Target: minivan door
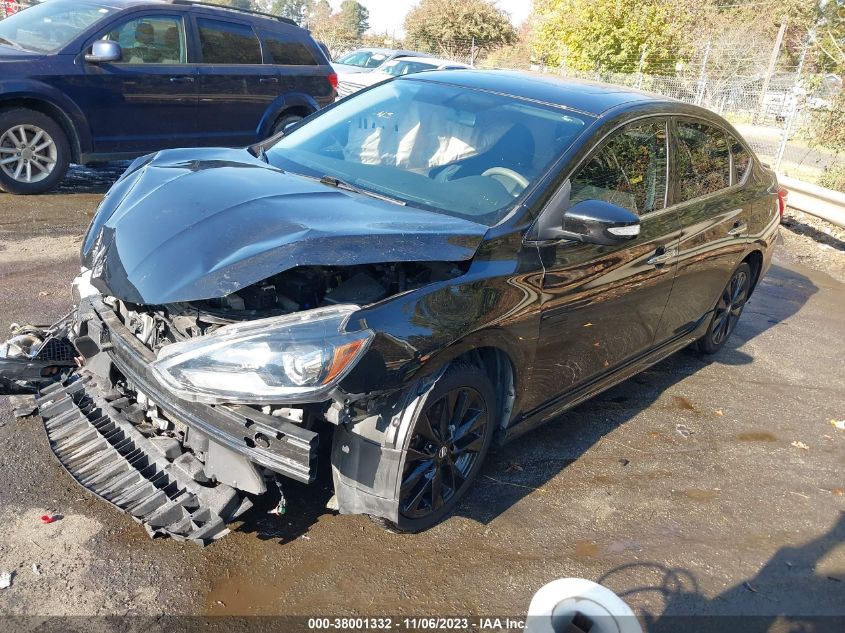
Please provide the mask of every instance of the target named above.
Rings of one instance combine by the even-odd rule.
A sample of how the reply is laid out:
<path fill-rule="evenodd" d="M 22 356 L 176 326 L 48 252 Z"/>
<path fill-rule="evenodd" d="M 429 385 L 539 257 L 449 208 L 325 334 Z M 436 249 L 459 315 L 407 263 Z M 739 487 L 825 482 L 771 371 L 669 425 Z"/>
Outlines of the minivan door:
<path fill-rule="evenodd" d="M 538 392 L 556 396 L 583 385 L 651 349 L 672 286 L 676 262 L 677 228 L 674 214 L 667 208 L 668 144 L 668 121 L 664 118 L 649 118 L 627 124 L 618 130 L 584 162 L 571 178 L 570 206 L 581 200 L 600 199 L 628 209 L 641 216 L 640 234 L 632 240 L 611 247 L 563 240 L 540 248 L 545 270 L 543 286 L 543 304 L 534 378 Z"/>
<path fill-rule="evenodd" d="M 121 44 L 122 60 L 111 63 L 83 61 L 85 72 L 72 79 L 67 91 L 87 114 L 92 136 L 94 152 L 98 154 L 136 154 L 193 144 L 197 103 L 197 67 L 189 63 L 185 21 L 180 13 L 155 12 L 141 15 L 110 27 L 96 39 L 108 39 Z"/>
<path fill-rule="evenodd" d="M 678 268 L 675 283 L 657 334 L 658 343 L 680 336 L 695 328 L 714 306 L 734 270 L 740 263 L 746 249 L 753 202 L 760 194 L 743 185 L 751 164 L 750 152 L 724 130 L 703 120 L 680 118 L 674 122 L 675 172 L 674 210 L 679 225 Z"/>
<path fill-rule="evenodd" d="M 261 45 L 255 32 L 249 24 L 233 21 L 197 17 L 196 21 L 202 62 L 199 67 L 200 86 L 197 123 L 204 145 L 241 146 L 258 141 L 261 123 L 270 105 L 282 93 L 280 74 L 276 66 L 263 63 Z"/>

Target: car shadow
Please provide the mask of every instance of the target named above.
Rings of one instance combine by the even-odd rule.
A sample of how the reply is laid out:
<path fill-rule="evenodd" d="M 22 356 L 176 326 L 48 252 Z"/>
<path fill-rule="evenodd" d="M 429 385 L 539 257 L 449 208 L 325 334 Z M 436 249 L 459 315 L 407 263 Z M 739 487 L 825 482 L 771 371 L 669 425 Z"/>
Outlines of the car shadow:
<path fill-rule="evenodd" d="M 457 514 L 486 524 L 507 510 L 527 495 L 540 488 L 607 435 L 639 414 L 679 382 L 713 363 L 736 366 L 750 364 L 754 359 L 744 348 L 745 344 L 797 313 L 818 289 L 805 275 L 774 264 L 752 296 L 736 329 L 722 350 L 712 356 L 704 356 L 687 349 L 673 355 L 641 373 L 621 383 L 496 451 L 489 456 L 476 485 L 458 509 Z M 680 409 L 691 409 L 692 405 L 679 395 L 672 402 Z M 627 459 L 621 458 L 622 466 L 626 465 Z"/>
<path fill-rule="evenodd" d="M 816 573 L 819 562 L 845 541 L 845 512 L 841 512 L 831 529 L 801 545 L 781 547 L 755 574 L 712 597 L 704 595 L 695 574 L 688 569 L 670 568 L 656 562 L 639 562 L 616 567 L 597 579 L 598 583 L 608 587 L 634 608 L 638 597 L 648 594 L 649 602 L 663 604 L 661 613 L 652 613 L 646 609 L 640 609 L 639 617 L 643 630 L 649 633 L 665 633 L 681 631 L 695 631 L 699 633 L 762 633 L 774 630 L 786 632 L 841 632 L 845 623 L 845 603 L 843 599 L 844 570 L 838 575 Z"/>
<path fill-rule="evenodd" d="M 540 488 L 609 433 L 642 412 L 677 383 L 713 363 L 744 365 L 752 362 L 754 358 L 741 348 L 759 335 L 797 313 L 818 289 L 806 276 L 774 264 L 747 305 L 746 311 L 725 347 L 712 357 L 704 357 L 687 350 L 677 353 L 638 375 L 616 386 L 511 443 L 494 451 L 488 458 L 478 480 L 457 509 L 456 514 L 486 524 L 509 509 L 527 495 Z M 255 507 L 244 516 L 238 530 L 257 535 L 261 539 L 276 539 L 282 542 L 290 541 L 305 533 L 318 517 L 329 512 L 325 507 L 332 495 L 329 454 L 320 455 L 320 474 L 316 483 L 308 485 L 286 480 L 284 487 L 289 512 L 283 521 L 269 513 L 278 501 L 275 491 L 255 500 Z M 679 398 L 679 407 L 684 408 L 683 398 Z"/>
<path fill-rule="evenodd" d="M 48 195 L 62 195 L 70 193 L 99 194 L 105 194 L 128 167 L 130 162 L 122 161 L 85 166 L 86 165 L 71 165 L 65 177 L 56 188 L 48 193 Z"/>

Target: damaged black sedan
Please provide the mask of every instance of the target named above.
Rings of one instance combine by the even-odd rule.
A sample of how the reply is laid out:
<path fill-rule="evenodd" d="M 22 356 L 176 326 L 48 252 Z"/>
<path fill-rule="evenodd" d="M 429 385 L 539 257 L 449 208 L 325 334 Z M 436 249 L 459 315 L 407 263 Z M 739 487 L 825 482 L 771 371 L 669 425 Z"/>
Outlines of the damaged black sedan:
<path fill-rule="evenodd" d="M 510 439 L 688 345 L 710 354 L 723 347 L 769 261 L 779 222 L 777 182 L 728 123 L 702 108 L 609 86 L 570 82 L 500 71 L 443 71 L 402 78 L 362 91 L 250 149 L 171 149 L 136 160 L 105 197 L 83 241 L 81 274 L 74 284 L 79 304 L 69 317 L 48 328 L 21 326 L 0 350 L 0 368 L 6 388 L 38 388 L 37 404 L 53 450 L 72 477 L 155 532 L 206 543 L 214 539 L 260 495 L 289 479 L 314 481 L 320 444 L 329 444 L 336 508 L 342 513 L 365 513 L 399 531 L 423 531 L 449 514 L 474 480 L 492 443 Z"/>

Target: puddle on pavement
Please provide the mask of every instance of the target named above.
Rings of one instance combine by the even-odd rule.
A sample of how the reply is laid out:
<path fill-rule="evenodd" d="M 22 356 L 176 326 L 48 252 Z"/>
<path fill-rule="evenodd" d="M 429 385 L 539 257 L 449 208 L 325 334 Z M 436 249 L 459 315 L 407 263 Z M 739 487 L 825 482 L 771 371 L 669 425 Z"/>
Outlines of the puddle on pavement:
<path fill-rule="evenodd" d="M 580 541 L 575 544 L 574 553 L 575 558 L 583 560 L 584 559 L 589 559 L 597 557 L 600 553 L 600 549 L 597 543 L 590 541 Z"/>
<path fill-rule="evenodd" d="M 737 435 L 737 439 L 741 441 L 758 442 L 777 442 L 777 437 L 771 433 L 765 432 L 744 432 Z"/>
<path fill-rule="evenodd" d="M 718 495 L 718 491 L 703 489 L 687 489 L 689 490 L 675 491 L 673 494 L 684 496 L 694 501 L 705 502 L 714 500 Z"/>
<path fill-rule="evenodd" d="M 697 411 L 693 405 L 686 397 L 680 396 L 672 396 L 672 401 L 674 406 L 680 409 L 684 410 L 693 411 Z"/>

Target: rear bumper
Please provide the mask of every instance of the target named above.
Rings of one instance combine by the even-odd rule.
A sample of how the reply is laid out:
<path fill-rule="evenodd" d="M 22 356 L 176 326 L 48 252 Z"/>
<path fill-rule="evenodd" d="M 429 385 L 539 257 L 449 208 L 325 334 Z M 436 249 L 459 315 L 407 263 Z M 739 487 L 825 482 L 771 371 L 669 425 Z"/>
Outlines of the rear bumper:
<path fill-rule="evenodd" d="M 137 390 L 141 392 L 163 411 L 168 418 L 206 437 L 211 441 L 243 456 L 249 461 L 301 482 L 311 483 L 316 477 L 318 434 L 283 418 L 267 415 L 253 408 L 241 405 L 209 405 L 184 401 L 171 394 L 158 382 L 149 366 L 155 356 L 123 325 L 114 312 L 97 297 L 92 297 L 87 305 L 84 301 L 79 310 L 79 332 L 95 344 L 99 352 L 89 358 L 87 365 L 104 379 L 110 379 L 113 367 Z M 263 447 L 256 445 L 256 438 L 260 438 Z"/>

